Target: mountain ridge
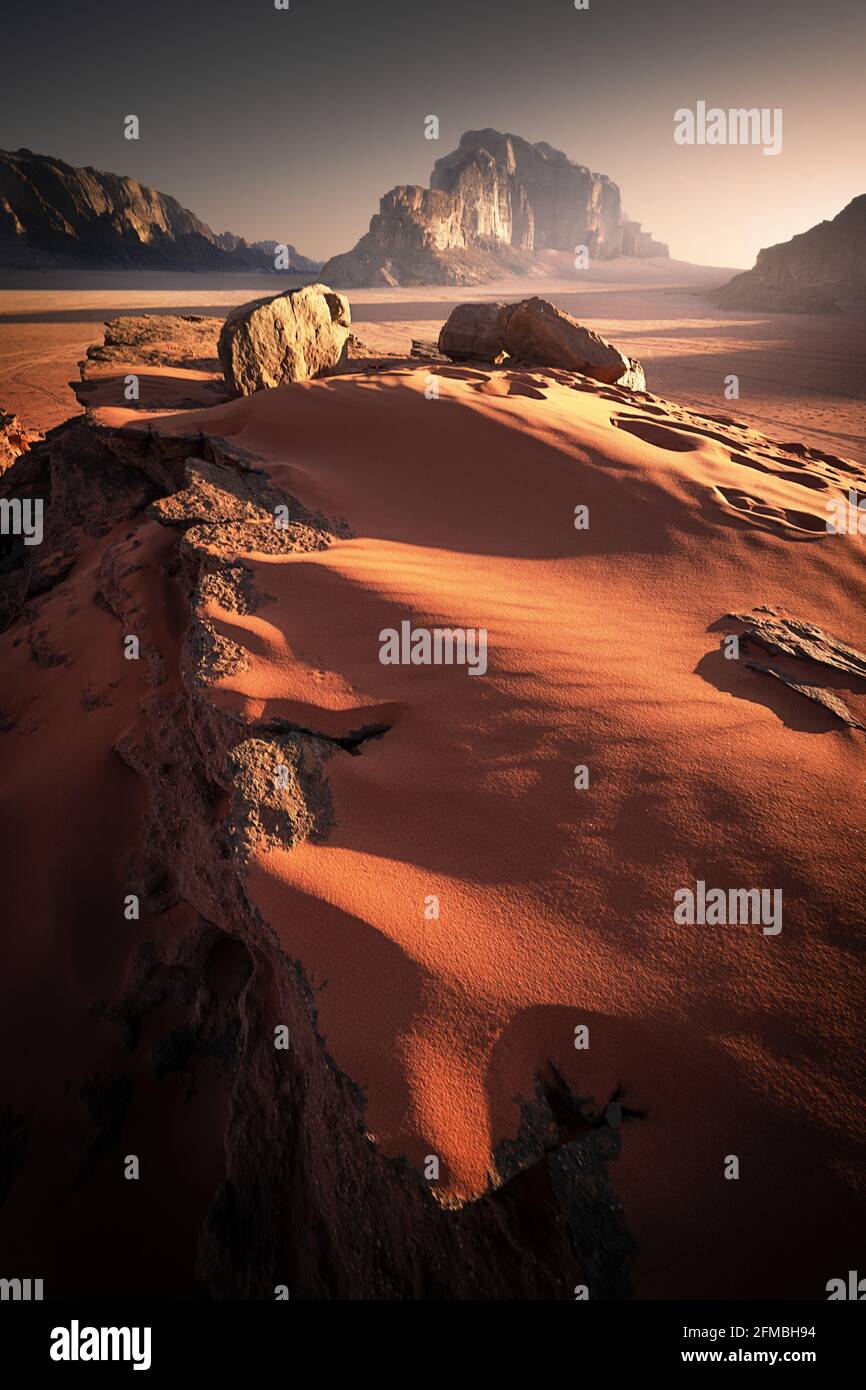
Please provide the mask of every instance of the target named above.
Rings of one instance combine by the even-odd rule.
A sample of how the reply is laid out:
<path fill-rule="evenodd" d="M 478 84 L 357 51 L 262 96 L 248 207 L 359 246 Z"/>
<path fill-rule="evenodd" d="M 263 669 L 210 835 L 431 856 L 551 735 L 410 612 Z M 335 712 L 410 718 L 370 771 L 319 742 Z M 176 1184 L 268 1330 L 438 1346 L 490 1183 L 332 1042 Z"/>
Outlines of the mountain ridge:
<path fill-rule="evenodd" d="M 853 198 L 833 219 L 823 221 L 784 242 L 759 250 L 754 267 L 736 276 L 717 292 L 714 299 L 723 307 L 800 312 L 838 312 L 837 299 L 866 297 L 866 193 Z"/>
<path fill-rule="evenodd" d="M 77 168 L 57 158 L 23 149 L 0 152 L 0 269 L 87 268 L 210 270 L 274 270 L 274 242 L 250 243 L 228 231 L 218 234 L 175 198 L 135 179 L 86 166 Z M 314 275 L 320 263 L 303 256 L 288 243 L 289 265 L 280 269 Z"/>

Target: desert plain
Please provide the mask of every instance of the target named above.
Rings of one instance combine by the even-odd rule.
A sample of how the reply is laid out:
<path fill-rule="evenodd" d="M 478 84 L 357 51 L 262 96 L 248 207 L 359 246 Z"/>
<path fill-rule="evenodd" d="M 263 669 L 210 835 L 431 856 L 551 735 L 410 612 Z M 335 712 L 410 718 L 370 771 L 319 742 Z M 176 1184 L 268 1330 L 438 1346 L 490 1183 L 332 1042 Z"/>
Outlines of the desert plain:
<path fill-rule="evenodd" d="M 731 268 L 695 266 L 665 259 L 603 262 L 577 275 L 564 253 L 545 252 L 548 274 L 475 288 L 420 288 L 356 289 L 350 294 L 354 329 L 372 348 L 386 352 L 408 352 L 412 338 L 433 340 L 454 306 L 467 300 L 511 300 L 532 294 L 544 296 L 644 363 L 651 389 L 693 408 L 714 410 L 725 406 L 725 379 L 732 373 L 740 378 L 739 399 L 729 403 L 739 416 L 781 442 L 791 438 L 864 460 L 864 380 L 866 376 L 866 308 L 850 302 L 838 316 L 722 311 L 700 293 L 722 286 L 735 272 Z M 79 409 L 68 384 L 88 346 L 101 340 L 103 321 L 122 314 L 157 313 L 224 316 L 232 306 L 275 291 L 273 275 L 241 274 L 225 275 L 131 272 L 4 271 L 0 277 L 0 402 L 32 429 L 48 429 Z M 284 277 L 283 289 L 303 282 L 298 278 Z"/>

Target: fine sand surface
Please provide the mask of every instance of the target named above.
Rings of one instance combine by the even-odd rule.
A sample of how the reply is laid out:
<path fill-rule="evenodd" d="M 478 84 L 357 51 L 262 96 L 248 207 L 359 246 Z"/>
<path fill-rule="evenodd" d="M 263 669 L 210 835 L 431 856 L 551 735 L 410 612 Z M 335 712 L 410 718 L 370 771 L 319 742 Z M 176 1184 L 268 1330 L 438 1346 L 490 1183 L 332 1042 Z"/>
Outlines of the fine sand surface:
<path fill-rule="evenodd" d="M 355 331 L 376 350 L 407 352 L 412 338 L 436 339 L 440 326 L 456 303 L 480 299 L 517 299 L 535 293 L 547 297 L 644 363 L 650 389 L 698 410 L 731 410 L 782 443 L 795 439 L 866 462 L 866 306 L 847 305 L 841 315 L 792 315 L 722 312 L 699 293 L 725 283 L 735 271 L 664 260 L 597 263 L 577 277 L 566 256 L 548 252 L 549 276 L 479 287 L 350 291 Z M 0 277 L 0 408 L 16 412 L 30 428 L 48 429 L 79 409 L 67 385 L 104 319 L 123 313 L 160 312 L 224 315 L 231 306 L 303 282 L 260 275 L 186 277 L 170 274 L 116 273 L 93 275 L 56 272 L 29 275 L 8 273 Z M 740 379 L 740 400 L 725 400 L 725 379 L 733 373 Z"/>
<path fill-rule="evenodd" d="M 364 1124 L 382 1153 L 423 1169 L 428 1154 L 442 1161 L 436 1199 L 460 1206 L 500 1180 L 502 1144 L 518 1136 L 523 1109 L 558 1071 L 598 1124 L 616 1095 L 624 1108 L 609 1184 L 635 1248 L 632 1283 L 637 1297 L 823 1298 L 827 1280 L 858 1266 L 866 1177 L 858 933 L 863 920 L 866 734 L 721 650 L 726 614 L 775 604 L 864 650 L 865 537 L 827 534 L 827 502 L 866 487 L 861 451 L 794 424 L 810 411 L 780 394 L 786 372 L 804 371 L 792 347 L 818 319 L 749 320 L 773 340 L 782 451 L 752 428 L 742 400 L 696 415 L 658 395 L 634 395 L 563 372 L 405 366 L 296 385 L 212 408 L 159 415 L 113 407 L 108 376 L 94 405 L 97 425 L 153 422 L 162 433 L 222 436 L 259 458 L 282 490 L 351 529 L 323 552 L 241 556 L 270 603 L 247 615 L 211 606 L 213 625 L 246 655 L 240 669 L 203 694 L 248 720 L 282 719 L 336 737 L 378 724 L 387 731 L 325 764 L 334 821 L 324 838 L 255 855 L 246 888 L 289 959 L 300 960 L 315 992 L 318 1026 L 334 1064 L 361 1088 Z M 75 1289 L 77 1247 L 112 1253 L 117 1230 L 134 1229 L 143 1289 L 161 1260 L 159 1184 L 146 1187 L 133 1217 L 121 1183 L 93 1228 L 92 1204 L 70 1205 L 50 1161 L 92 1115 L 92 1162 L 114 1141 L 118 1078 L 142 1065 L 94 1002 L 116 1003 L 116 986 L 146 942 L 171 943 L 189 924 L 186 904 L 118 926 L 127 863 L 139 838 L 145 794 L 111 750 L 153 696 L 178 686 L 185 596 L 170 575 L 171 534 L 147 516 L 107 538 L 125 557 L 128 601 L 162 662 L 161 676 L 116 669 L 116 621 L 97 603 L 100 529 L 84 540 L 69 578 L 39 602 L 26 639 L 2 635 L 6 906 L 21 932 L 15 995 L 2 1020 L 4 1045 L 30 1060 L 12 1075 L 4 1102 L 23 1115 L 33 1075 L 53 1078 L 31 1164 L 5 1217 L 8 1249 L 26 1251 L 32 1210 L 78 1233 L 57 1257 L 53 1288 Z M 174 1189 L 190 1180 L 178 1240 L 190 1254 L 223 1162 L 226 1078 L 208 1069 L 190 1103 L 179 1075 L 158 1083 L 142 1068 L 122 1140 Z M 408 619 L 414 627 L 486 628 L 489 670 L 380 664 L 379 633 Z M 673 894 L 701 878 L 709 887 L 782 889 L 784 927 L 676 925 Z M 658 289 L 593 285 L 585 298 L 665 306 L 659 319 L 621 318 L 672 351 L 653 360 L 619 329 L 612 339 L 644 360 L 653 386 L 702 303 Z M 363 336 L 428 335 L 448 311 L 439 291 L 355 303 Z M 58 381 L 75 376 L 64 333 L 92 343 L 96 321 L 127 306 L 44 307 Z M 0 328 L 7 370 L 12 328 L 33 354 L 6 378 L 54 390 L 28 307 Z M 866 723 L 865 681 L 796 662 L 798 678 L 832 692 Z M 175 405 L 208 375 L 156 368 L 153 390 Z M 833 418 L 864 432 L 852 386 Z M 79 1094 L 71 1082 L 99 1071 L 106 1090 Z M 857 322 L 848 315 L 825 321 L 828 343 Z M 72 1042 L 58 1082 L 54 1038 Z M 727 1156 L 739 1156 L 740 1180 L 724 1180 Z M 574 508 L 589 507 L 589 529 L 575 530 Z M 575 790 L 575 766 L 589 768 L 589 787 Z M 578 1026 L 589 1027 L 589 1049 L 573 1047 Z"/>
<path fill-rule="evenodd" d="M 312 382 L 155 422 L 161 432 L 218 434 L 258 456 L 284 491 L 350 526 L 352 535 L 319 552 L 245 557 L 271 603 L 252 616 L 210 608 L 216 629 L 246 652 L 246 667 L 208 695 L 250 719 L 280 718 L 338 737 L 377 723 L 388 731 L 327 763 L 334 824 L 325 839 L 256 856 L 246 884 L 255 904 L 311 980 L 326 1049 L 365 1096 L 364 1123 L 383 1152 L 422 1168 L 428 1154 L 441 1158 L 440 1202 L 461 1204 L 497 1181 L 497 1144 L 516 1136 L 522 1107 L 555 1066 L 597 1117 L 620 1087 L 625 1116 L 610 1182 L 635 1245 L 634 1292 L 643 1297 L 822 1297 L 827 1278 L 855 1267 L 866 1177 L 862 1091 L 862 977 L 852 968 L 865 886 L 866 735 L 720 650 L 725 614 L 776 604 L 862 649 L 866 645 L 864 539 L 826 533 L 826 501 L 865 481 L 858 467 L 826 456 L 781 454 L 753 431 L 561 373 L 441 369 L 438 400 L 426 399 L 426 367 Z M 408 619 L 414 627 L 486 628 L 490 669 L 476 678 L 460 667 L 381 665 L 378 634 Z M 674 923 L 674 893 L 701 880 L 709 886 L 782 889 L 783 930 Z M 828 682 L 862 720 L 866 714 L 866 682 L 844 675 Z M 724 1180 L 727 1156 L 739 1156 L 740 1180 Z M 576 505 L 589 506 L 589 530 L 573 526 Z M 574 1049 L 577 1026 L 589 1026 L 589 1050 Z M 574 768 L 588 766 L 590 787 L 575 790 Z M 424 915 L 431 894 L 440 900 L 438 921 Z M 105 424 L 141 418 L 103 411 Z"/>

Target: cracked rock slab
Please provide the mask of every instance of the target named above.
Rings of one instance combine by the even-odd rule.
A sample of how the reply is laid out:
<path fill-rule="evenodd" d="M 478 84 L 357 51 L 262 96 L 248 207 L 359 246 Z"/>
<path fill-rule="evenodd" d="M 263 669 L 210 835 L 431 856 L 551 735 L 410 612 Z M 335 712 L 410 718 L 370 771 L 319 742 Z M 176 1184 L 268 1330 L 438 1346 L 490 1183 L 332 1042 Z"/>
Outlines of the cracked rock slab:
<path fill-rule="evenodd" d="M 750 613 L 728 613 L 729 618 L 743 624 L 747 629 L 745 637 L 772 654 L 795 657 L 850 674 L 866 678 L 866 655 L 824 631 L 818 626 L 764 605 Z"/>
<path fill-rule="evenodd" d="M 818 686 L 795 680 L 792 676 L 775 667 L 752 661 L 747 661 L 745 666 L 754 671 L 771 676 L 805 697 L 817 703 L 826 709 L 844 724 L 853 729 L 862 730 L 866 728 L 853 714 L 843 700 L 831 692 Z"/>

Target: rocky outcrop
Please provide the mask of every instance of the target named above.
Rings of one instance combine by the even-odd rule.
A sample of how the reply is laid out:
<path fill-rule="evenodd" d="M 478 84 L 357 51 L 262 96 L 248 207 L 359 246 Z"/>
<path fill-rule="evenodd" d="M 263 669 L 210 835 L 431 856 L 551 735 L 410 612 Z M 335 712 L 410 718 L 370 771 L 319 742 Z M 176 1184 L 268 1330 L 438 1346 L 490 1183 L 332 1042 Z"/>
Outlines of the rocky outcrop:
<path fill-rule="evenodd" d="M 198 432 L 169 439 L 147 428 L 103 429 L 81 416 L 60 427 L 0 485 L 0 494 L 38 491 L 46 500 L 46 537 L 36 556 L 12 537 L 0 537 L 0 626 L 22 641 L 40 630 L 42 605 L 76 571 L 101 612 L 114 616 L 119 632 L 140 631 L 149 674 L 132 718 L 112 744 L 107 724 L 99 753 L 135 784 L 141 810 L 124 874 L 142 903 L 143 919 L 113 969 L 101 961 L 99 1003 L 80 1013 L 104 1030 L 112 1075 L 82 1073 L 74 1086 L 87 1112 L 83 1143 L 63 1146 L 57 1182 L 68 1184 L 88 1217 L 102 1210 L 104 1183 L 89 1180 L 126 1141 L 132 1104 L 142 1104 L 167 1081 L 183 1082 L 185 1098 L 228 1094 L 224 1108 L 208 1098 L 215 1125 L 194 1153 L 183 1151 L 194 1180 L 159 1198 L 202 1206 L 198 1241 L 174 1218 L 159 1242 L 159 1267 L 123 1261 L 121 1271 L 94 1269 L 90 1251 L 81 1252 L 77 1277 L 105 1296 L 164 1292 L 164 1261 L 171 1260 L 187 1296 L 270 1301 L 284 1285 L 295 1299 L 573 1299 L 575 1284 L 589 1282 L 604 1299 L 629 1297 L 632 1244 L 608 1173 L 622 1146 L 625 1114 L 617 1096 L 579 1100 L 550 1066 L 523 1105 L 518 1135 L 498 1145 L 495 1181 L 477 1201 L 450 1209 L 411 1164 L 385 1156 L 366 1123 L 364 1094 L 333 1060 L 319 1028 L 317 991 L 254 905 L 247 878 L 251 855 L 324 838 L 332 820 L 328 780 L 343 758 L 362 756 L 366 740 L 389 736 L 383 727 L 359 728 L 343 740 L 222 706 L 210 688 L 244 658 L 212 622 L 212 611 L 267 615 L 272 602 L 239 555 L 327 548 L 341 528 L 278 490 L 259 462 L 225 441 Z M 156 531 L 177 627 L 149 626 L 133 590 Z M 52 661 L 37 667 L 56 698 L 82 681 L 76 661 Z M 50 1104 L 36 1085 L 26 1123 L 35 1128 Z M 285 531 L 274 527 L 274 507 L 288 503 L 292 519 Z M 26 1151 L 6 1182 L 33 1175 Z M 287 1028 L 291 1048 L 275 1050 L 274 1022 Z M 275 790 L 274 767 L 287 769 L 286 790 Z M 191 1161 L 213 1152 L 214 1167 Z M 87 709 L 104 711 L 94 691 Z"/>
<path fill-rule="evenodd" d="M 580 372 L 602 382 L 624 384 L 636 389 L 646 389 L 640 365 L 625 356 L 615 347 L 593 331 L 586 328 L 570 315 L 542 299 L 534 297 L 509 307 L 503 318 L 503 344 L 509 358 Z"/>
<path fill-rule="evenodd" d="M 747 647 L 756 646 L 773 656 L 788 659 L 788 668 L 752 659 L 744 663 L 749 669 L 772 678 L 826 709 L 836 719 L 851 729 L 862 731 L 866 728 L 827 680 L 820 668 L 826 668 L 853 678 L 855 690 L 866 678 L 866 654 L 827 633 L 814 624 L 766 604 L 748 613 L 729 613 L 728 618 L 744 626 L 738 640 Z"/>
<path fill-rule="evenodd" d="M 744 638 L 772 655 L 795 658 L 866 680 L 866 655 L 848 644 L 826 633 L 818 626 L 765 604 L 751 613 L 730 613 L 728 617 L 744 625 Z"/>
<path fill-rule="evenodd" d="M 454 309 L 440 331 L 438 342 L 438 351 L 455 361 L 477 359 L 484 361 L 496 362 L 504 351 L 501 324 L 502 317 L 511 306 L 498 302 L 463 303 Z"/>
<path fill-rule="evenodd" d="M 825 221 L 786 242 L 759 251 L 754 268 L 735 277 L 714 296 L 722 307 L 789 312 L 834 312 L 838 310 L 837 299 L 866 298 L 866 197 L 866 193 L 856 198 L 831 221 Z"/>
<path fill-rule="evenodd" d="M 489 129 L 464 133 L 457 150 L 435 162 L 430 187 L 398 186 L 385 194 L 366 234 L 351 252 L 330 259 L 321 272 L 331 283 L 348 286 L 436 283 L 469 284 L 533 270 L 536 252 L 546 249 L 574 252 L 577 246 L 586 245 L 591 258 L 608 259 L 619 256 L 668 256 L 668 250 L 624 215 L 619 187 L 605 175 L 594 173 L 544 142 L 533 145 L 516 136 Z"/>
<path fill-rule="evenodd" d="M 0 475 L 34 444 L 44 437 L 39 433 L 25 429 L 17 416 L 0 410 Z"/>
<path fill-rule="evenodd" d="M 187 370 L 209 371 L 218 368 L 216 345 L 223 323 L 222 318 L 193 315 L 148 314 L 115 317 L 105 322 L 104 342 L 87 348 L 86 362 L 99 366 L 120 364 L 180 367 Z"/>
<path fill-rule="evenodd" d="M 534 296 L 514 304 L 486 303 L 460 305 L 452 313 L 440 332 L 439 350 L 454 360 L 504 361 L 553 367 L 581 373 L 596 380 L 637 390 L 646 390 L 645 377 L 640 363 L 625 356 L 613 345 L 546 300 Z"/>
<path fill-rule="evenodd" d="M 217 343 L 224 319 L 194 315 L 155 314 L 116 317 L 105 322 L 103 343 L 91 345 L 78 365 L 81 381 L 69 383 L 80 405 L 89 413 L 105 406 L 148 411 L 176 411 L 213 406 L 229 398 L 217 352 Z M 131 376 L 137 385 L 133 396 L 128 389 Z"/>
<path fill-rule="evenodd" d="M 274 270 L 274 243 L 250 244 L 228 232 L 218 235 L 177 200 L 133 179 L 89 168 L 76 168 L 56 159 L 23 149 L 14 152 L 0 151 L 0 268 L 80 267 L 94 269 L 108 267 L 208 270 Z M 284 269 L 301 274 L 315 273 L 319 264 L 301 256 Z"/>
<path fill-rule="evenodd" d="M 295 381 L 303 381 L 335 369 L 346 356 L 351 318 L 348 300 L 321 283 L 238 306 L 228 315 L 219 338 L 218 353 L 229 389 L 243 395 Z"/>

